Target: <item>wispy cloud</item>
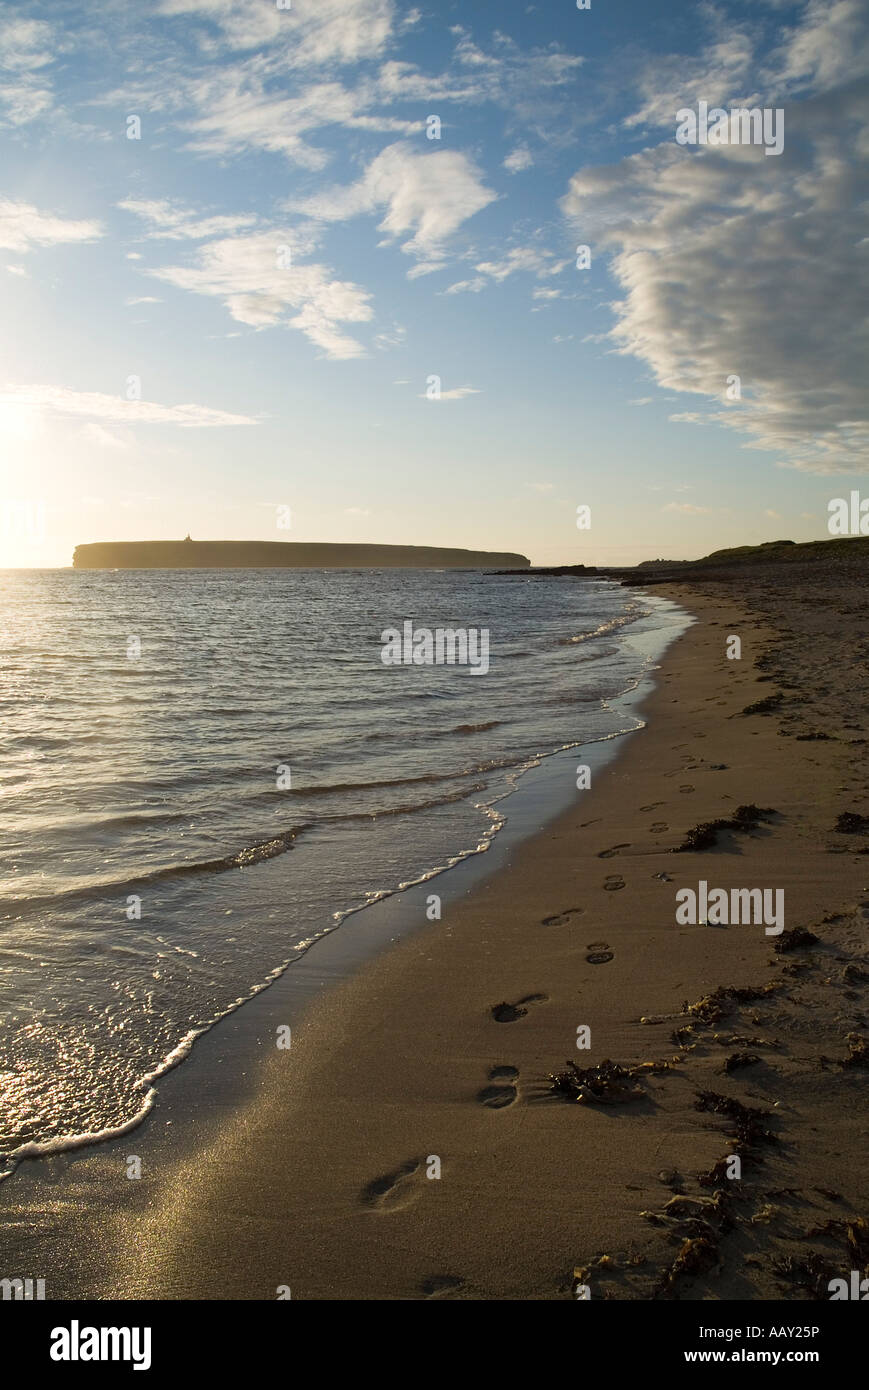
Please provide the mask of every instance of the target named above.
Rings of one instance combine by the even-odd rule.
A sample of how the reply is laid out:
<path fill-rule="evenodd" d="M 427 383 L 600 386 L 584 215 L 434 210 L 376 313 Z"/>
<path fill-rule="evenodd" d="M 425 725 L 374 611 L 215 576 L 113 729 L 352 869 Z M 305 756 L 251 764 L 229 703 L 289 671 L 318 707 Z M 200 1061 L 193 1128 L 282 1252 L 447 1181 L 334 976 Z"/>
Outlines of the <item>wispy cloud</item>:
<path fill-rule="evenodd" d="M 533 274 L 539 278 L 546 278 L 560 273 L 568 263 L 565 259 L 560 260 L 547 250 L 533 246 L 519 246 L 511 249 L 499 260 L 479 263 L 474 267 L 479 273 L 484 274 L 499 282 L 521 270 Z"/>
<path fill-rule="evenodd" d="M 0 198 L 0 248 L 20 253 L 30 251 L 35 247 L 96 240 L 102 235 L 103 230 L 99 221 L 67 219 L 55 214 L 42 212 L 31 204 Z"/>
<path fill-rule="evenodd" d="M 224 155 L 256 150 L 279 154 L 305 169 L 320 170 L 328 162 L 329 154 L 306 138 L 316 131 L 331 127 L 405 135 L 417 132 L 423 127 L 420 119 L 410 120 L 377 111 L 378 95 L 369 83 L 352 90 L 337 80 L 313 81 L 287 96 L 281 73 L 262 72 L 260 66 L 246 63 L 200 78 L 188 87 L 195 114 L 178 121 L 188 134 L 188 148 L 202 153 Z"/>
<path fill-rule="evenodd" d="M 205 239 L 233 233 L 254 226 L 258 218 L 251 214 L 221 215 L 201 218 L 189 210 L 165 200 L 144 200 L 128 199 L 117 204 L 121 209 L 135 214 L 150 224 L 149 237 L 162 239 L 189 240 Z"/>
<path fill-rule="evenodd" d="M 480 293 L 490 282 L 483 276 L 477 276 L 470 279 L 455 282 L 441 293 L 451 295 L 465 293 Z"/>
<path fill-rule="evenodd" d="M 535 246 L 521 246 L 511 248 L 498 260 L 483 261 L 475 264 L 476 276 L 456 282 L 443 292 L 449 294 L 478 293 L 488 285 L 500 283 L 519 271 L 532 274 L 539 279 L 551 277 L 560 273 L 569 262 L 558 258 L 551 251 Z M 536 288 L 532 293 L 533 299 L 544 301 L 558 299 L 562 294 L 562 290 L 551 288 Z"/>
<path fill-rule="evenodd" d="M 430 395 L 426 392 L 420 394 L 421 398 L 430 400 L 443 401 L 461 400 L 471 395 L 480 394 L 480 389 L 469 386 L 462 386 L 443 391 L 436 395 Z"/>
<path fill-rule="evenodd" d="M 24 126 L 46 114 L 54 104 L 52 85 L 45 70 L 53 61 L 58 51 L 58 35 L 54 26 L 45 21 L 25 17 L 9 6 L 1 6 L 0 11 L 0 110 L 3 122 L 11 126 Z"/>
<path fill-rule="evenodd" d="M 742 25 L 710 4 L 697 6 L 697 20 L 711 29 L 714 40 L 697 54 L 655 54 L 640 71 L 637 81 L 642 100 L 641 106 L 625 120 L 626 126 L 673 126 L 677 108 L 695 105 L 701 98 L 714 107 L 742 95 L 741 89 L 750 71 L 754 50 L 754 45 L 747 26 Z"/>
<path fill-rule="evenodd" d="M 159 10 L 163 15 L 195 17 L 203 22 L 203 43 L 212 50 L 218 37 L 231 49 L 244 50 L 274 45 L 280 48 L 282 60 L 291 68 L 302 68 L 333 63 L 353 63 L 378 56 L 388 43 L 396 23 L 396 7 L 392 0 L 294 0 L 286 9 L 272 3 L 256 3 L 252 0 L 160 0 Z"/>
<path fill-rule="evenodd" d="M 504 168 L 510 173 L 519 173 L 533 166 L 535 160 L 526 146 L 519 146 L 506 156 L 502 163 Z"/>
<path fill-rule="evenodd" d="M 83 417 L 96 421 L 106 421 L 121 424 L 169 424 L 187 428 L 208 428 L 257 424 L 255 419 L 206 406 L 190 403 L 168 406 L 145 400 L 127 400 L 122 397 L 96 392 L 86 392 L 50 385 L 8 385 L 0 391 L 0 407 L 23 408 L 46 412 L 53 415 Z"/>

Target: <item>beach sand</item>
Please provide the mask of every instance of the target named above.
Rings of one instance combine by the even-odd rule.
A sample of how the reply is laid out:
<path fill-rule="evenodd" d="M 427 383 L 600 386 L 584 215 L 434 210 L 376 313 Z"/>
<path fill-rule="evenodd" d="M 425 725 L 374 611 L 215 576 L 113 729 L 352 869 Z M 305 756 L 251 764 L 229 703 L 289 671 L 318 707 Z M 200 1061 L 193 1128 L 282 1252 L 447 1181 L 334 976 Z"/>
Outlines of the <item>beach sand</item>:
<path fill-rule="evenodd" d="M 265 1060 L 259 1096 L 225 1123 L 218 1142 L 168 1174 L 156 1201 L 111 1269 L 120 1296 L 259 1299 L 288 1286 L 294 1299 L 569 1298 L 576 1277 L 598 1298 L 828 1298 L 825 1281 L 867 1261 L 865 1151 L 865 990 L 869 909 L 867 834 L 834 830 L 839 814 L 865 810 L 865 629 L 859 592 L 772 578 L 765 587 L 695 583 L 666 591 L 699 618 L 668 652 L 641 731 L 569 812 L 521 847 L 503 873 L 317 1002 L 287 1050 Z M 811 948 L 777 952 L 763 925 L 676 926 L 675 891 L 703 880 L 711 887 L 783 888 L 786 929 L 809 928 L 819 939 Z M 585 1068 L 609 1058 L 626 1067 L 664 1061 L 670 1069 L 637 1073 L 627 1085 L 642 1095 L 616 1104 L 580 1103 L 552 1092 L 546 1078 L 570 1059 Z M 691 828 L 751 804 L 775 812 L 750 831 L 721 831 L 711 850 L 673 854 Z M 740 1112 L 696 1108 L 702 1092 L 768 1112 L 763 1120 Z M 723 987 L 757 991 L 752 999 L 720 998 L 693 1012 L 682 1012 Z M 742 1155 L 741 1178 L 725 1177 L 715 1164 L 734 1152 Z M 741 713 L 769 696 L 782 698 L 770 713 Z M 742 659 L 726 659 L 726 637 L 741 637 Z M 756 1060 L 726 1072 L 725 1059 L 746 1054 Z M 590 1028 L 590 1049 L 575 1046 L 580 1026 Z"/>
<path fill-rule="evenodd" d="M 76 1222 L 99 1258 L 82 1257 L 81 1293 L 116 1298 L 274 1299 L 284 1289 L 295 1299 L 572 1299 L 578 1281 L 596 1298 L 763 1299 L 829 1297 L 825 1284 L 869 1260 L 867 1184 L 864 1171 L 869 895 L 866 825 L 836 831 L 839 815 L 865 812 L 865 621 L 860 591 L 847 576 L 812 584 L 775 574 L 749 582 L 698 580 L 665 589 L 698 620 L 667 652 L 654 690 L 641 709 L 647 722 L 572 807 L 517 850 L 506 868 L 314 1002 L 286 1051 L 270 1047 L 248 1102 L 222 1113 L 219 1125 L 191 1127 L 183 1157 L 161 1166 L 135 1209 L 99 1204 L 99 1183 L 79 1181 Z M 763 925 L 676 925 L 676 891 L 704 880 L 712 887 L 784 889 L 785 929 L 807 928 L 819 939 L 813 945 L 781 953 Z M 609 1059 L 632 1071 L 614 1095 L 582 1101 L 553 1091 L 548 1078 L 570 1059 L 584 1069 Z M 676 853 L 692 828 L 753 804 L 765 812 L 752 829 L 720 829 L 710 849 Z M 265 1036 L 286 1020 L 262 995 Z M 141 1130 L 129 1146 L 148 1163 L 148 1135 Z M 726 638 L 740 636 L 742 659 L 727 660 Z M 739 1155 L 742 1175 L 729 1176 L 721 1159 Z M 590 1047 L 576 1048 L 582 1027 L 590 1029 Z M 769 712 L 742 713 L 772 696 Z"/>

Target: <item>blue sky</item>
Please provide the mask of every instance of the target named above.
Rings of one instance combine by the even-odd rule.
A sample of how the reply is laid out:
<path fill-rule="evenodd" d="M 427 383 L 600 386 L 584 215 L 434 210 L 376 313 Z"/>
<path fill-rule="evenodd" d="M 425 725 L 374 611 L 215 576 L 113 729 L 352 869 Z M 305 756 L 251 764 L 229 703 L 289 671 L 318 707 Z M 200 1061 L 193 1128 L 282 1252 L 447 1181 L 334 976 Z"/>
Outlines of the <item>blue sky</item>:
<path fill-rule="evenodd" d="M 869 10 L 857 0 L 735 4 L 594 0 L 587 11 L 565 1 L 410 5 L 381 0 L 219 0 L 29 4 L 0 5 L 0 296 L 0 565 L 67 565 L 77 541 L 179 536 L 445 544 L 520 550 L 540 564 L 692 557 L 726 544 L 826 536 L 827 500 L 860 486 L 867 469 L 866 311 Z M 784 151 L 770 158 L 761 145 L 687 147 L 676 142 L 677 110 L 757 105 L 784 112 Z M 591 505 L 592 528 L 576 530 L 577 505 Z M 741 398 L 728 401 L 724 383 L 738 375 Z M 578 245 L 590 246 L 591 266 L 576 268 Z"/>

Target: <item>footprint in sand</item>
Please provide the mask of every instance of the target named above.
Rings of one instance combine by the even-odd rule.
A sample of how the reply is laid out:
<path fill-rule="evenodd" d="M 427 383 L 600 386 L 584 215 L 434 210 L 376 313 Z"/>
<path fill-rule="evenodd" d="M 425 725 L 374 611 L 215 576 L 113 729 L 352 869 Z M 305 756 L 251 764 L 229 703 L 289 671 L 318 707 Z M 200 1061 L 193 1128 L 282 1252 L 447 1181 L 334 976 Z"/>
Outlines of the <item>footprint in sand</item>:
<path fill-rule="evenodd" d="M 489 1073 L 489 1079 L 492 1083 L 479 1092 L 477 1099 L 482 1104 L 489 1108 L 498 1109 L 512 1105 L 518 1098 L 518 1091 L 515 1083 L 519 1075 L 518 1068 L 510 1065 L 494 1066 Z"/>
<path fill-rule="evenodd" d="M 630 843 L 622 843 L 609 848 L 601 852 L 599 852 L 598 857 L 603 858 L 615 857 L 621 849 L 630 847 Z"/>
<path fill-rule="evenodd" d="M 625 881 L 621 875 L 609 875 L 605 880 L 603 885 L 604 891 L 617 891 L 625 887 Z"/>
<path fill-rule="evenodd" d="M 661 805 L 665 803 L 662 802 L 657 802 L 649 805 L 643 806 L 639 808 L 641 812 L 649 812 Z"/>
<path fill-rule="evenodd" d="M 667 831 L 669 828 L 668 824 L 664 822 L 659 821 L 652 823 L 650 830 L 652 832 L 658 833 Z"/>
<path fill-rule="evenodd" d="M 526 1005 L 545 1001 L 548 997 L 544 994 L 534 994 L 525 997 L 514 1004 L 503 1002 L 491 1009 L 491 1015 L 494 1020 L 500 1023 L 511 1023 L 526 1015 L 528 1011 Z"/>
<path fill-rule="evenodd" d="M 610 949 L 608 942 L 598 942 L 588 943 L 587 948 L 589 954 L 585 955 L 586 962 L 594 965 L 606 963 L 614 958 L 614 952 Z"/>
<path fill-rule="evenodd" d="M 679 787 L 679 791 L 682 793 L 690 793 L 694 791 L 695 787 L 691 784 L 684 784 Z"/>
<path fill-rule="evenodd" d="M 362 1194 L 362 1200 L 365 1205 L 376 1210 L 393 1210 L 405 1205 L 411 1200 L 415 1194 L 410 1181 L 421 1167 L 420 1161 L 415 1159 L 407 1161 L 393 1172 L 376 1178 L 365 1187 Z"/>
<path fill-rule="evenodd" d="M 582 913 L 584 909 L 577 907 L 567 909 L 562 912 L 542 919 L 542 926 L 560 926 L 565 925 L 569 922 L 571 918 Z"/>

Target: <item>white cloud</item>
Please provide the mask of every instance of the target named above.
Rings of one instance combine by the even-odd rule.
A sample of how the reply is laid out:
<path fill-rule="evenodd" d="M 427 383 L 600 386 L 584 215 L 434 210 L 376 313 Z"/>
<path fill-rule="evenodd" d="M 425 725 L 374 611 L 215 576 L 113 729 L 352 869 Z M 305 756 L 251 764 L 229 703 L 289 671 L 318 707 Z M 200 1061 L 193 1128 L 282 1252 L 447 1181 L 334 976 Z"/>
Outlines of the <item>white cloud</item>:
<path fill-rule="evenodd" d="M 55 415 L 81 417 L 123 424 L 171 424 L 186 428 L 218 427 L 257 424 L 255 419 L 196 404 L 167 406 L 145 400 L 129 401 L 122 397 L 95 392 L 86 392 L 48 385 L 8 385 L 0 391 L 0 409 L 43 411 Z"/>
<path fill-rule="evenodd" d="M 684 503 L 670 502 L 662 508 L 663 511 L 688 515 L 708 514 L 710 510 L 709 508 L 688 503 Z"/>
<path fill-rule="evenodd" d="M 682 412 L 668 415 L 668 421 L 675 423 L 682 423 L 695 424 L 704 423 L 704 418 L 699 412 Z"/>
<path fill-rule="evenodd" d="M 152 304 L 164 302 L 160 298 L 152 296 L 134 296 L 127 298 L 124 302 L 126 307 L 132 307 L 144 304 Z"/>
<path fill-rule="evenodd" d="M 456 282 L 441 293 L 449 295 L 464 293 L 478 293 L 484 289 L 490 282 L 483 276 L 479 276 Z"/>
<path fill-rule="evenodd" d="M 130 446 L 129 440 L 117 433 L 107 429 L 102 425 L 92 421 L 84 426 L 81 433 L 86 442 L 101 448 L 107 448 L 115 450 L 127 450 Z"/>
<path fill-rule="evenodd" d="M 375 347 L 382 351 L 389 350 L 401 346 L 406 338 L 406 329 L 396 322 L 390 329 L 383 330 L 376 334 L 373 341 Z"/>
<path fill-rule="evenodd" d="M 202 239 L 226 235 L 251 227 L 257 220 L 254 215 L 246 214 L 228 215 L 197 218 L 196 214 L 167 200 L 138 200 L 128 199 L 117 204 L 121 209 L 133 213 L 151 224 L 150 237 L 165 239 Z"/>
<path fill-rule="evenodd" d="M 707 101 L 710 107 L 729 105 L 731 100 L 743 95 L 742 86 L 748 77 L 754 53 L 754 45 L 748 29 L 738 24 L 729 13 L 725 14 L 710 4 L 700 4 L 697 19 L 711 30 L 715 40 L 705 49 L 693 55 L 657 53 L 646 64 L 636 81 L 643 103 L 624 123 L 629 127 L 645 125 L 676 127 L 676 110 L 682 107 L 695 106 L 700 99 Z"/>
<path fill-rule="evenodd" d="M 378 56 L 387 44 L 395 25 L 395 6 L 392 0 L 293 0 L 290 8 L 280 10 L 272 0 L 257 4 L 254 0 L 160 0 L 160 12 L 166 15 L 199 17 L 216 27 L 229 47 L 240 50 L 277 44 L 286 65 L 295 68 L 335 63 L 353 63 Z"/>
<path fill-rule="evenodd" d="M 428 393 L 420 393 L 421 398 L 425 399 L 442 401 L 449 400 L 459 400 L 471 395 L 480 393 L 479 388 L 475 388 L 468 386 L 463 386 L 440 392 L 439 396 L 429 396 Z"/>
<path fill-rule="evenodd" d="M 866 22 L 866 6 L 861 0 L 810 0 L 799 24 L 783 32 L 783 43 L 775 56 L 770 77 L 774 91 L 793 91 L 810 84 L 814 90 L 825 91 L 865 75 L 869 66 L 869 29 Z"/>
<path fill-rule="evenodd" d="M 15 16 L 14 12 L 9 18 L 5 7 L 0 13 L 0 65 L 10 71 L 35 71 L 53 62 L 52 46 L 54 37 L 52 26 L 46 22 Z"/>
<path fill-rule="evenodd" d="M 192 137 L 187 148 L 205 153 L 222 155 L 257 150 L 280 154 L 304 168 L 319 170 L 328 162 L 328 153 L 308 143 L 304 137 L 315 130 L 331 126 L 404 135 L 415 133 L 422 127 L 420 119 L 412 120 L 371 112 L 378 95 L 369 83 L 353 91 L 337 81 L 316 81 L 286 96 L 285 75 L 244 62 L 231 69 L 222 68 L 218 75 L 199 78 L 189 85 L 189 97 L 197 114 L 182 124 Z"/>
<path fill-rule="evenodd" d="M 24 267 L 12 264 L 8 264 L 4 267 L 8 273 L 18 277 L 29 278 L 28 271 Z"/>
<path fill-rule="evenodd" d="M 54 214 L 41 212 L 33 205 L 0 198 L 0 249 L 9 250 L 19 253 L 30 251 L 34 247 L 95 240 L 102 235 L 102 228 L 99 222 L 92 220 L 68 220 Z"/>
<path fill-rule="evenodd" d="M 527 147 L 519 146 L 508 155 L 503 161 L 503 166 L 508 172 L 513 173 L 521 172 L 533 166 L 534 162 L 533 157 Z"/>
<path fill-rule="evenodd" d="M 446 243 L 464 222 L 495 200 L 496 195 L 484 185 L 480 173 L 467 155 L 449 150 L 421 153 L 400 141 L 385 148 L 369 165 L 361 179 L 352 185 L 332 188 L 302 202 L 298 208 L 313 218 L 325 221 L 339 221 L 385 209 L 379 228 L 390 240 L 412 233 L 400 249 L 420 259 L 424 271 L 436 268 L 446 256 Z"/>
<path fill-rule="evenodd" d="M 614 255 L 610 267 L 624 294 L 613 307 L 617 322 L 610 335 L 620 351 L 646 362 L 661 387 L 706 397 L 721 407 L 710 418 L 747 436 L 745 447 L 776 452 L 778 465 L 821 474 L 866 471 L 869 460 L 869 405 L 863 314 L 856 312 L 855 294 L 866 274 L 865 175 L 860 175 L 860 151 L 869 119 L 869 90 L 856 84 L 787 102 L 784 152 L 768 159 L 759 145 L 688 150 L 669 140 L 610 166 L 587 167 L 574 175 L 561 207 L 583 235 Z M 807 24 L 788 40 L 781 82 L 810 65 L 805 54 L 810 50 L 826 73 L 841 71 L 835 43 L 824 48 L 818 37 L 821 10 L 810 4 Z M 740 376 L 742 399 L 725 405 L 727 377 Z M 849 44 L 860 47 L 854 10 L 850 12 Z M 861 34 L 869 34 L 869 11 L 863 10 Z"/>
<path fill-rule="evenodd" d="M 433 75 L 410 62 L 394 60 L 384 62 L 379 71 L 377 89 L 382 98 L 392 101 L 436 103 L 441 102 L 480 104 L 487 102 L 505 109 L 526 135 L 530 132 L 542 140 L 561 139 L 569 128 L 565 113 L 570 87 L 585 60 L 582 56 L 565 53 L 555 46 L 544 48 L 523 48 L 502 32 L 494 33 L 491 51 L 482 50 L 461 26 L 454 26 L 451 31 L 456 41 L 452 63 L 443 74 Z M 524 144 L 506 158 L 523 157 Z"/>
<path fill-rule="evenodd" d="M 523 271 L 534 274 L 539 278 L 546 278 L 560 273 L 568 263 L 566 260 L 558 260 L 547 250 L 531 246 L 512 248 L 501 260 L 480 263 L 475 266 L 476 270 L 499 282 L 518 271 Z"/>
<path fill-rule="evenodd" d="M 494 282 L 499 284 L 516 272 L 525 272 L 533 274 L 538 278 L 546 278 L 560 273 L 569 262 L 557 259 L 547 250 L 531 246 L 511 248 L 500 260 L 477 263 L 475 267 L 478 274 L 474 277 L 456 282 L 441 293 L 447 294 L 478 293 Z M 559 289 L 538 287 L 533 290 L 532 297 L 540 301 L 551 301 L 562 297 L 563 292 Z"/>
<path fill-rule="evenodd" d="M 169 266 L 151 270 L 147 273 L 179 288 L 220 299 L 236 321 L 258 328 L 282 324 L 299 329 L 330 358 L 345 359 L 364 356 L 364 348 L 340 326 L 346 323 L 365 323 L 373 317 L 369 293 L 354 283 L 333 278 L 331 270 L 322 264 L 297 260 L 297 244 L 301 241 L 301 255 L 310 250 L 310 242 L 295 232 L 277 229 L 209 242 L 198 248 L 198 264 Z M 280 262 L 283 247 L 290 250 L 291 264 L 282 269 Z"/>
<path fill-rule="evenodd" d="M 0 10 L 0 100 L 7 125 L 22 126 L 47 113 L 53 105 L 52 87 L 43 69 L 53 62 L 59 44 L 55 27 L 44 21 L 26 18 L 4 8 Z"/>

